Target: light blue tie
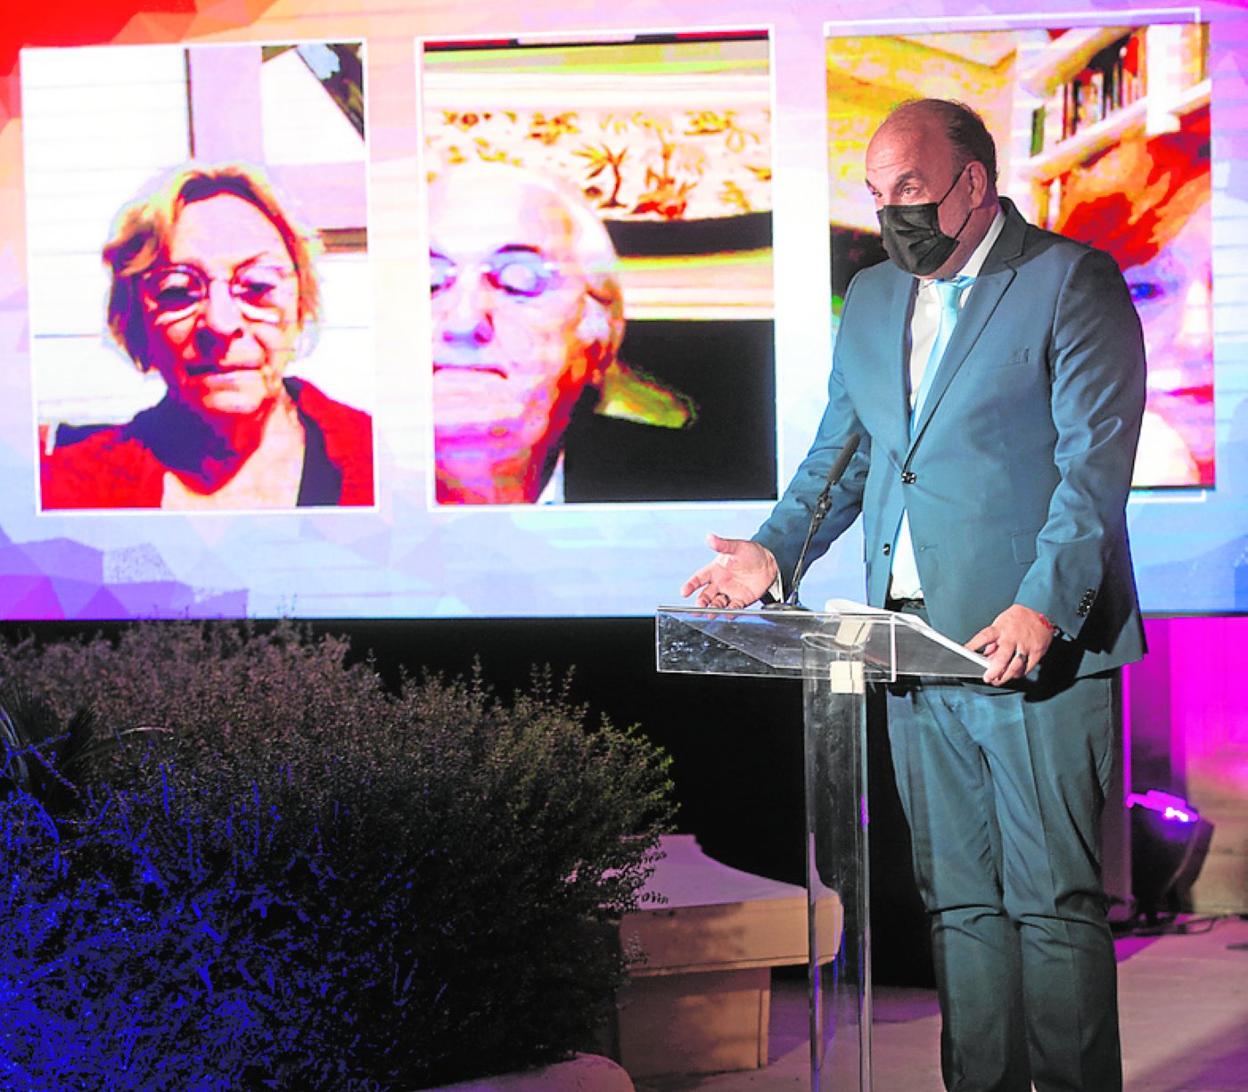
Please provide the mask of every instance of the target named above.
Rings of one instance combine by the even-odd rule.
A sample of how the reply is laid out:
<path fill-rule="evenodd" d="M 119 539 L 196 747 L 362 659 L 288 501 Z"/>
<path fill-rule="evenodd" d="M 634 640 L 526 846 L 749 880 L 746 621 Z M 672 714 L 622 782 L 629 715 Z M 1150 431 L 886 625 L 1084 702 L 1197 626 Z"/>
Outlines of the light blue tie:
<path fill-rule="evenodd" d="M 940 297 L 941 311 L 937 335 L 929 355 L 914 402 L 910 418 L 911 430 L 918 419 L 946 348 L 952 336 L 960 315 L 959 300 L 962 290 L 974 282 L 974 278 L 969 276 L 960 276 L 945 280 L 932 282 Z"/>

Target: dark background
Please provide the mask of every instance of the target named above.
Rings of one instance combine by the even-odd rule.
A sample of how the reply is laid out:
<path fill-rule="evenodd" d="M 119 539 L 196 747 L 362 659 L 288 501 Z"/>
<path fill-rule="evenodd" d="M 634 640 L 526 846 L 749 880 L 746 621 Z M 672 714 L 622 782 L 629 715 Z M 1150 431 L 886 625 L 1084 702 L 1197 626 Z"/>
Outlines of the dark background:
<path fill-rule="evenodd" d="M 696 501 L 775 499 L 777 471 L 774 360 L 774 323 L 769 320 L 725 321 L 630 321 L 620 351 L 621 361 L 692 400 L 696 417 L 685 429 L 669 429 L 579 412 L 565 436 L 565 497 L 569 502 Z"/>

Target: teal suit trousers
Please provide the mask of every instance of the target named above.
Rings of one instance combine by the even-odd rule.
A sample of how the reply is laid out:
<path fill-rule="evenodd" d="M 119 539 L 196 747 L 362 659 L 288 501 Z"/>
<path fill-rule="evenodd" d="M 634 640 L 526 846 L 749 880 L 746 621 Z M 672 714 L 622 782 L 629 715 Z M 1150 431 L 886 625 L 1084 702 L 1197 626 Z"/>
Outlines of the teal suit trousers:
<path fill-rule="evenodd" d="M 1100 817 L 1114 761 L 1113 694 L 1117 671 L 1074 679 L 1060 687 L 1030 682 L 1014 689 L 939 682 L 894 688 L 888 698 L 889 733 L 897 784 L 912 835 L 915 876 L 931 923 L 934 961 L 942 1008 L 942 1073 L 950 1092 L 1028 1092 L 1033 1081 L 1038 1092 L 1118 1092 L 1122 1086 L 1116 998 L 1116 965 L 1100 875 Z"/>

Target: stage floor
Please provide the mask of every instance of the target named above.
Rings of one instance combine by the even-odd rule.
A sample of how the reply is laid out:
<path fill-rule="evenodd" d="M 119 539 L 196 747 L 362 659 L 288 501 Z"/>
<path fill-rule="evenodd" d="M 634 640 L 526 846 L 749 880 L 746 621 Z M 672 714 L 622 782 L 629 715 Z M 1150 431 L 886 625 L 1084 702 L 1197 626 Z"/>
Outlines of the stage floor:
<path fill-rule="evenodd" d="M 1213 920 L 1191 919 L 1188 934 L 1122 938 L 1116 944 L 1119 966 L 1120 1016 L 1127 1092 L 1248 1092 L 1248 921 L 1238 917 Z M 930 990 L 882 988 L 875 992 L 876 1020 L 873 1030 L 874 1092 L 941 1092 L 938 1053 L 939 1020 L 935 995 Z M 797 978 L 773 977 L 769 1063 L 767 1069 L 693 1077 L 650 1078 L 636 1082 L 637 1092 L 794 1092 L 807 1089 L 809 1059 L 805 983 Z"/>

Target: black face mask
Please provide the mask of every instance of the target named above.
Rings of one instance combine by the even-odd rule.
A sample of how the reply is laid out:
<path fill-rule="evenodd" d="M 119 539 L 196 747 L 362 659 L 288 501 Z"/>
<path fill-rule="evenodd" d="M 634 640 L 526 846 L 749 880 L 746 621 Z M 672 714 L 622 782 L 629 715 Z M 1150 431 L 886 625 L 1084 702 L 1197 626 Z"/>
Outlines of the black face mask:
<path fill-rule="evenodd" d="M 972 214 L 970 209 L 954 237 L 946 235 L 939 226 L 939 209 L 965 172 L 965 166 L 955 177 L 949 188 L 939 201 L 907 205 L 897 204 L 883 205 L 877 213 L 881 228 L 883 245 L 890 259 L 905 272 L 921 277 L 929 276 L 941 267 L 957 249 L 958 239 Z"/>

